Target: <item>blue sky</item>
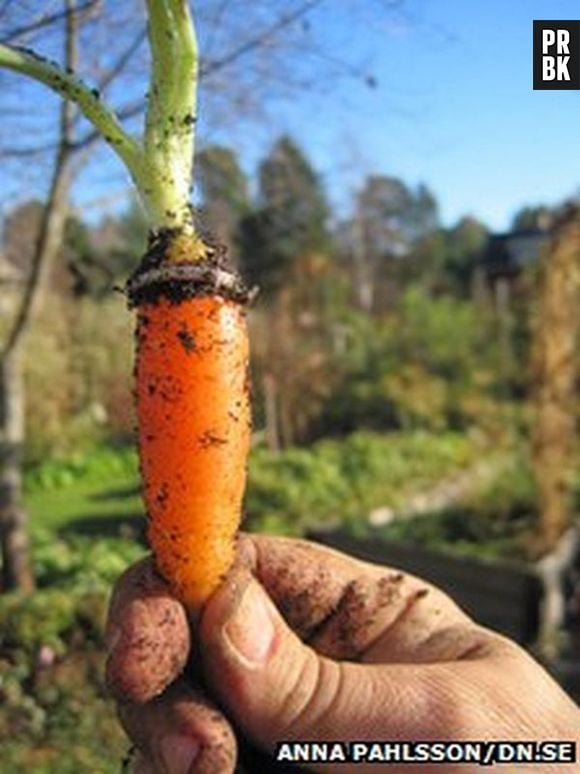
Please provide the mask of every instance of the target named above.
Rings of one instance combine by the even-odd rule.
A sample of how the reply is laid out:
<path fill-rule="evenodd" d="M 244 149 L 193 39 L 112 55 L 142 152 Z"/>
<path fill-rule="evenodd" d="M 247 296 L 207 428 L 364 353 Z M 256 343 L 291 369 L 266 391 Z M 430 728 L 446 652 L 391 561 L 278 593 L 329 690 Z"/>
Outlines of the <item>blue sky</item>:
<path fill-rule="evenodd" d="M 358 63 L 377 78 L 378 86 L 374 90 L 346 78 L 333 83 L 318 83 L 314 91 L 288 98 L 270 86 L 270 105 L 264 120 L 250 124 L 236 120 L 210 131 L 202 113 L 200 128 L 203 140 L 228 142 L 239 149 L 245 169 L 251 174 L 279 133 L 291 132 L 306 150 L 321 175 L 331 199 L 341 215 L 346 214 L 354 192 L 368 173 L 394 175 L 411 184 L 426 182 L 438 197 L 443 222 L 449 225 L 468 212 L 480 218 L 496 231 L 507 228 L 515 211 L 525 204 L 556 203 L 580 190 L 580 91 L 532 91 L 532 19 L 580 19 L 580 2 L 572 0 L 404 0 L 395 11 L 380 15 L 376 8 L 385 0 L 359 0 L 356 14 L 345 13 L 346 0 L 325 0 L 310 18 L 313 39 L 332 57 Z M 76 188 L 77 202 L 87 202 L 123 187 L 118 165 L 107 151 L 101 153 Z M 98 208 L 87 212 L 91 220 L 98 216 Z M 111 208 L 120 206 L 113 195 Z"/>
<path fill-rule="evenodd" d="M 324 121 L 315 121 L 306 135 L 306 143 L 317 165 L 333 179 L 338 160 L 334 150 L 349 137 L 352 155 L 368 170 L 397 175 L 410 182 L 426 181 L 438 196 L 443 220 L 449 224 L 468 211 L 478 216 L 495 229 L 506 229 L 514 212 L 525 203 L 555 203 L 580 189 L 580 91 L 533 91 L 531 80 L 532 19 L 580 19 L 580 3 L 531 0 L 419 0 L 407 3 L 407 10 L 372 33 L 376 53 L 373 68 L 379 83 L 378 91 L 361 92 L 354 99 L 356 108 L 350 116 L 326 114 Z M 362 169 L 350 170 L 350 185 L 356 185 Z M 348 166 L 344 148 L 337 157 Z"/>

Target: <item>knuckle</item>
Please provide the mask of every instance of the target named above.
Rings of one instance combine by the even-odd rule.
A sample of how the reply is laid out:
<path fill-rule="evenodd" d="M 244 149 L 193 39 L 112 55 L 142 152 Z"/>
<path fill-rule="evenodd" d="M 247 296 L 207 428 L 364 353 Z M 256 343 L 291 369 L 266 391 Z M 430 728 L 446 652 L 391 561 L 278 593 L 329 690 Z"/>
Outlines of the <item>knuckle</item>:
<path fill-rule="evenodd" d="M 343 664 L 318 656 L 309 649 L 310 654 L 296 673 L 292 684 L 280 711 L 277 732 L 287 739 L 299 738 L 305 734 L 312 735 L 312 730 L 316 729 L 318 734 L 321 730 L 332 728 L 332 718 L 339 697 L 343 688 Z"/>

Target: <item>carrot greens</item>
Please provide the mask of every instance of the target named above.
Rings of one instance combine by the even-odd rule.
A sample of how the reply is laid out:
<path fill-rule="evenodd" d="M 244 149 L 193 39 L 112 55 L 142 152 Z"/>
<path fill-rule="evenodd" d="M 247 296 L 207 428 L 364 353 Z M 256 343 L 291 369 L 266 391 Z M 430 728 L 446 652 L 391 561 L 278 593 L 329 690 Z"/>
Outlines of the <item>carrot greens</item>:
<path fill-rule="evenodd" d="M 198 259 L 203 257 L 202 241 L 195 235 L 190 202 L 197 102 L 198 54 L 195 28 L 187 0 L 146 0 L 149 19 L 148 34 L 151 53 L 151 71 L 144 130 L 142 138 L 134 138 L 127 133 L 119 119 L 98 93 L 75 74 L 67 71 L 31 50 L 0 44 L 0 66 L 18 72 L 44 84 L 62 97 L 76 104 L 86 118 L 116 153 L 129 172 L 145 208 L 151 230 L 157 232 L 168 229 L 188 237 L 188 257 L 191 261 L 191 243 L 198 245 Z"/>

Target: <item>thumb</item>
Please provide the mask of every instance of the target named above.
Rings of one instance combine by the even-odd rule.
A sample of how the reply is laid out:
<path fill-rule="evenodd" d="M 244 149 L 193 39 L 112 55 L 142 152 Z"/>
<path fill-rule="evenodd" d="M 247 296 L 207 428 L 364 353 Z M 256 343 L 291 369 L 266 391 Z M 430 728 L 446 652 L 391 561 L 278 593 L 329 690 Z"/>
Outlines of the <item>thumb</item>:
<path fill-rule="evenodd" d="M 482 649 L 471 648 L 463 658 L 435 663 L 398 663 L 366 664 L 334 660 L 321 655 L 300 640 L 287 624 L 262 586 L 247 570 L 239 569 L 232 573 L 206 605 L 200 625 L 201 650 L 206 678 L 232 720 L 259 746 L 270 751 L 278 742 L 295 740 L 370 739 L 456 739 L 485 736 L 490 717 L 498 717 L 497 676 L 499 669 L 518 680 L 519 661 L 513 645 L 504 645 L 493 636 Z M 455 628 L 441 633 L 454 640 L 462 633 Z"/>
<path fill-rule="evenodd" d="M 200 633 L 205 672 L 211 689 L 215 692 L 234 722 L 258 745 L 270 750 L 282 740 L 318 740 L 379 738 L 386 734 L 390 738 L 438 738 L 443 728 L 454 729 L 452 690 L 441 690 L 448 678 L 448 667 L 413 665 L 364 664 L 333 660 L 320 655 L 301 641 L 288 626 L 261 585 L 246 572 L 237 572 L 228 579 L 209 602 L 203 614 Z"/>
<path fill-rule="evenodd" d="M 295 737 L 311 738 L 315 728 L 317 737 L 323 738 L 325 727 L 333 728 L 329 712 L 339 691 L 341 666 L 336 662 L 318 655 L 313 649 L 302 643 L 288 626 L 263 588 L 246 570 L 230 576 L 206 606 L 200 626 L 201 648 L 205 671 L 211 686 L 228 709 L 231 716 L 250 738 L 263 747 L 269 748 L 279 740 Z"/>

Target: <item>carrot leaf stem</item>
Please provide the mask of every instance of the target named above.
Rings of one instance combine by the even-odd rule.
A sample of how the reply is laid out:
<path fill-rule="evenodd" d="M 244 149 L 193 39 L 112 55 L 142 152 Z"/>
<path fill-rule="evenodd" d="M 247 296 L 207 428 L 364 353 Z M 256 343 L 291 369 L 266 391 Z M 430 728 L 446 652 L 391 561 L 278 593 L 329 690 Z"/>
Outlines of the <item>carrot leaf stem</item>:
<path fill-rule="evenodd" d="M 140 144 L 126 133 L 114 112 L 106 106 L 96 90 L 92 89 L 73 73 L 66 71 L 57 64 L 40 56 L 29 49 L 18 48 L 0 44 L 0 66 L 18 72 L 44 84 L 62 97 L 75 103 L 86 117 L 113 148 L 133 175 L 142 162 Z"/>
<path fill-rule="evenodd" d="M 149 36 L 152 59 L 151 81 L 144 141 L 145 154 L 148 160 L 151 186 L 146 195 L 157 220 L 162 226 L 192 231 L 190 197 L 196 116 L 198 65 L 197 43 L 193 23 L 186 0 L 147 0 L 149 16 Z"/>
<path fill-rule="evenodd" d="M 96 90 L 92 89 L 77 76 L 30 50 L 0 44 L 0 66 L 18 72 L 44 84 L 63 98 L 73 102 L 117 154 L 131 175 L 147 213 L 151 229 L 154 233 L 169 228 L 198 246 L 202 244 L 195 234 L 190 203 L 197 100 L 198 56 L 195 29 L 187 0 L 145 0 L 149 18 L 148 30 L 152 64 L 145 127 L 142 139 L 134 138 L 127 133 L 113 110 L 109 108 Z M 197 252 L 203 258 L 201 246 Z"/>

